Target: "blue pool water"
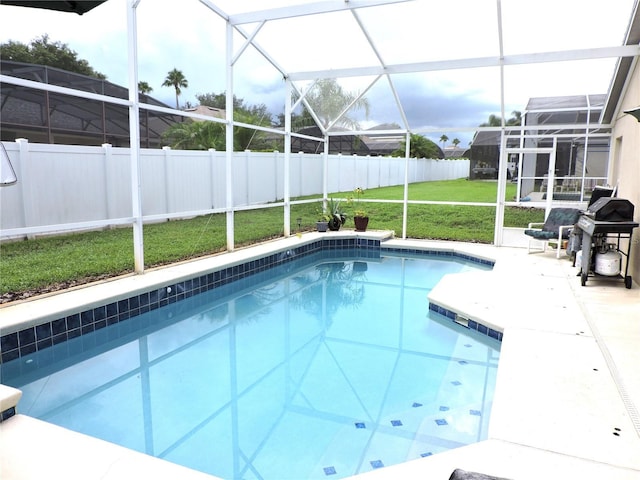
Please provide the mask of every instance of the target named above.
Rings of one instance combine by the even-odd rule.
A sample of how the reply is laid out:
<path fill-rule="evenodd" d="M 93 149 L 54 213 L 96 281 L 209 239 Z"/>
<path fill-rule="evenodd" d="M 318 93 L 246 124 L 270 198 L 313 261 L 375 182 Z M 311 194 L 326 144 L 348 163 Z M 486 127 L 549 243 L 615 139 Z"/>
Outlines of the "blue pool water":
<path fill-rule="evenodd" d="M 309 258 L 273 269 L 268 281 L 246 278 L 2 365 L 2 382 L 23 390 L 19 412 L 227 479 L 274 479 L 341 478 L 473 443 L 486 438 L 499 356 L 499 342 L 462 327 L 428 309 L 427 294 L 444 274 L 481 268 L 468 262 L 434 257 L 383 256 L 378 259 L 325 261 L 312 265 Z"/>

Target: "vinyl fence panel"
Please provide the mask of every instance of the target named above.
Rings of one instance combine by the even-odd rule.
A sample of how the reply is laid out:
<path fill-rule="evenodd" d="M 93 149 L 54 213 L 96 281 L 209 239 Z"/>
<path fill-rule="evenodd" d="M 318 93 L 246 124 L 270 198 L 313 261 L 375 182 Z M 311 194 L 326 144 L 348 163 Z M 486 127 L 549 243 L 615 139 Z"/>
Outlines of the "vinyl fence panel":
<path fill-rule="evenodd" d="M 128 148 L 34 144 L 20 140 L 15 142 L 3 142 L 18 177 L 18 183 L 0 189 L 0 225 L 2 238 L 24 235 L 20 231 L 28 228 L 29 234 L 51 231 L 53 226 L 63 226 L 65 230 L 75 228 L 75 224 L 82 224 L 82 228 L 101 227 L 113 223 L 127 223 L 132 215 L 130 169 L 130 152 Z M 143 216 L 150 220 L 177 217 L 226 208 L 225 151 L 185 151 L 166 149 L 141 149 L 140 160 Z M 232 183 L 234 207 L 256 205 L 283 200 L 284 195 L 284 154 L 277 152 L 246 152 L 234 152 Z M 337 155 L 328 156 L 328 192 L 349 192 L 358 187 L 365 189 L 404 184 L 405 158 L 361 156 Z M 292 153 L 290 164 L 290 193 L 292 197 L 322 194 L 324 160 L 321 154 Z M 468 176 L 469 160 L 409 159 L 409 182 L 462 178 Z"/>

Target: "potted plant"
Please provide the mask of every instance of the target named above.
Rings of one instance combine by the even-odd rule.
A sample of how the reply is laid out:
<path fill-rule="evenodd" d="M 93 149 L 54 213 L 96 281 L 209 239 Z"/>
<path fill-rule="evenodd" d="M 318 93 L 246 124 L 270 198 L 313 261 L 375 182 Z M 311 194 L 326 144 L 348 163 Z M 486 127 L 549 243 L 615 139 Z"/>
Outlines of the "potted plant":
<path fill-rule="evenodd" d="M 334 231 L 339 230 L 346 220 L 346 216 L 341 208 L 341 204 L 340 200 L 335 200 L 332 198 L 328 198 L 327 204 L 325 212 L 328 216 L 328 226 L 329 230 Z"/>
<path fill-rule="evenodd" d="M 321 211 L 318 216 L 318 220 L 316 222 L 316 227 L 318 232 L 326 232 L 328 227 L 328 223 L 331 218 L 325 211 Z"/>
<path fill-rule="evenodd" d="M 362 207 L 360 201 L 360 197 L 366 192 L 360 187 L 355 187 L 354 192 L 356 198 L 354 202 L 354 218 L 355 230 L 362 232 L 366 231 L 369 222 L 369 218 L 366 212 Z"/>

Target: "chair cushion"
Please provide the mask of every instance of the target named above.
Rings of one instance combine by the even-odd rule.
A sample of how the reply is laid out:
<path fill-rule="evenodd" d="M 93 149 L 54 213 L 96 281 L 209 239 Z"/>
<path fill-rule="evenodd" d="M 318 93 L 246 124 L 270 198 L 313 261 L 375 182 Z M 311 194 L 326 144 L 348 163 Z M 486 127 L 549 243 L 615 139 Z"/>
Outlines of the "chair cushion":
<path fill-rule="evenodd" d="M 542 229 L 544 231 L 554 232 L 555 236 L 550 238 L 557 238 L 558 232 L 560 226 L 573 225 L 577 222 L 581 214 L 580 209 L 570 208 L 552 208 L 550 211 Z M 566 232 L 565 238 L 568 238 L 568 232 Z"/>
<path fill-rule="evenodd" d="M 557 239 L 558 235 L 557 230 L 556 232 L 541 230 L 526 229 L 524 232 L 525 234 L 534 238 L 542 240 Z"/>

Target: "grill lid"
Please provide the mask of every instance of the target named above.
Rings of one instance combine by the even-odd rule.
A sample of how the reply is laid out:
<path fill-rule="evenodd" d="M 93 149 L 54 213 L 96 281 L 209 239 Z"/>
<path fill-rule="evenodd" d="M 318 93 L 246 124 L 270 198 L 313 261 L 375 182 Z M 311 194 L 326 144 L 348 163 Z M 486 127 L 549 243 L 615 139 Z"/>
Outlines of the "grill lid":
<path fill-rule="evenodd" d="M 590 206 L 588 208 L 585 214 L 597 221 L 608 221 L 612 222 L 633 221 L 634 210 L 634 206 L 629 200 L 617 198 L 604 197 L 599 199 Z"/>

